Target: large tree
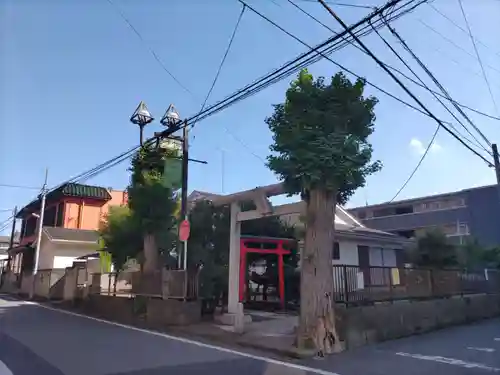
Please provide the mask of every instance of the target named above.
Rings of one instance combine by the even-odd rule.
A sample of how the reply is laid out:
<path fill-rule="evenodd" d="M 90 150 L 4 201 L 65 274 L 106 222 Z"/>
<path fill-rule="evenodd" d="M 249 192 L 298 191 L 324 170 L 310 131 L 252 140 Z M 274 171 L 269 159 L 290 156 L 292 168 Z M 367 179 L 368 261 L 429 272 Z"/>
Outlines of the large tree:
<path fill-rule="evenodd" d="M 128 188 L 129 206 L 138 223 L 143 239 L 143 248 L 144 258 L 143 271 L 148 274 L 160 268 L 159 256 L 161 248 L 160 241 L 168 247 L 172 242 L 170 238 L 174 233 L 174 229 L 177 223 L 176 213 L 178 205 L 176 195 L 171 188 L 166 186 L 164 177 L 165 161 L 169 158 L 176 158 L 177 154 L 173 150 L 160 148 L 152 144 L 145 144 L 132 159 L 130 184 Z M 166 253 L 170 249 L 163 249 Z"/>
<path fill-rule="evenodd" d="M 286 92 L 285 103 L 274 105 L 274 112 L 266 121 L 273 135 L 272 154 L 268 158 L 268 166 L 284 183 L 289 194 L 301 193 L 302 199 L 306 202 L 305 223 L 306 227 L 305 246 L 301 259 L 301 307 L 298 343 L 301 347 L 313 340 L 318 348 L 323 340 L 320 334 L 319 324 L 326 328 L 326 336 L 338 342 L 334 321 L 333 296 L 332 248 L 334 241 L 334 228 L 336 203 L 344 204 L 357 188 L 364 186 L 366 177 L 382 168 L 380 162 L 372 162 L 372 148 L 367 139 L 374 132 L 376 98 L 364 96 L 365 82 L 362 78 L 352 82 L 342 73 L 338 73 L 328 81 L 321 77 L 315 80 L 307 70 L 302 70 Z"/>

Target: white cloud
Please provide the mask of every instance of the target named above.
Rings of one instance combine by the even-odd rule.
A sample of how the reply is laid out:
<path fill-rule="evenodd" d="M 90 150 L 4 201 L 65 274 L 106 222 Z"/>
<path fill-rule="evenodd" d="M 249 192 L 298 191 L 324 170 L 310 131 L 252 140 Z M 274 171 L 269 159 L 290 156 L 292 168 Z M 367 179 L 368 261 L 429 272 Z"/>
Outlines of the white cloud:
<path fill-rule="evenodd" d="M 423 155 L 424 154 L 427 147 L 427 145 L 424 145 L 420 140 L 416 138 L 412 138 L 409 144 L 410 148 L 416 153 L 419 155 Z M 443 148 L 435 141 L 434 141 L 431 147 L 429 152 L 435 153 L 440 151 Z"/>

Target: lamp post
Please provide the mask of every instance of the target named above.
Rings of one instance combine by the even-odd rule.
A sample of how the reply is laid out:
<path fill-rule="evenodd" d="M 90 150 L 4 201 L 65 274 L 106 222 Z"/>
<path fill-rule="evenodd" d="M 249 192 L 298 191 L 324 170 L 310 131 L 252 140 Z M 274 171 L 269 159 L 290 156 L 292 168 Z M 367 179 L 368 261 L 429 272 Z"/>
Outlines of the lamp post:
<path fill-rule="evenodd" d="M 187 211 L 188 173 L 188 162 L 190 161 L 188 151 L 188 130 L 186 120 L 183 126 L 183 134 L 181 137 L 177 136 L 173 136 L 173 133 L 180 128 L 181 120 L 180 116 L 174 105 L 171 103 L 160 120 L 161 125 L 167 128 L 165 132 L 155 133 L 157 140 L 157 146 L 160 147 L 160 138 L 169 138 L 182 142 L 182 170 L 181 205 L 181 217 L 183 221 L 188 219 Z M 140 127 L 140 143 L 142 147 L 144 142 L 143 135 L 143 130 L 146 125 L 154 121 L 154 119 L 147 107 L 145 103 L 141 101 L 129 120 Z M 178 253 L 178 268 L 187 269 L 187 241 L 183 241 L 183 257 Z M 190 160 L 196 162 L 206 164 L 206 161 L 194 160 Z"/>
<path fill-rule="evenodd" d="M 141 101 L 129 120 L 132 122 L 132 123 L 138 125 L 140 130 L 140 145 L 143 146 L 143 131 L 145 126 L 150 123 L 154 120 L 145 103 Z"/>
<path fill-rule="evenodd" d="M 182 220 L 188 220 L 187 210 L 188 174 L 189 153 L 188 152 L 188 127 L 186 122 L 183 127 L 182 144 L 182 174 L 181 197 L 181 216 Z M 180 120 L 180 116 L 174 105 L 171 103 L 160 121 L 162 125 L 168 128 L 171 128 L 179 124 Z M 187 240 L 183 242 L 183 269 L 187 271 Z M 178 262 L 178 267 L 181 268 L 181 257 L 179 253 Z"/>

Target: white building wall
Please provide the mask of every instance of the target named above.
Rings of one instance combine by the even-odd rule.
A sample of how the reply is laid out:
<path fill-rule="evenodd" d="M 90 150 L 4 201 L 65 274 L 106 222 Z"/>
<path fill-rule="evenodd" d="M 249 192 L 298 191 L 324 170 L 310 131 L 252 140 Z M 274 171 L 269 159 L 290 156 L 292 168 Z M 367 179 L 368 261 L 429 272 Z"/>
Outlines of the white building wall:
<path fill-rule="evenodd" d="M 357 247 L 358 243 L 351 241 L 339 241 L 340 259 L 336 259 L 332 260 L 332 264 L 355 265 L 353 266 L 359 265 L 358 251 Z"/>
<path fill-rule="evenodd" d="M 76 245 L 71 243 L 65 244 L 55 244 L 48 241 L 44 241 L 40 252 L 39 265 L 39 269 L 59 269 L 72 266 L 74 260 L 79 257 L 89 254 L 96 251 L 96 246 L 88 245 Z"/>

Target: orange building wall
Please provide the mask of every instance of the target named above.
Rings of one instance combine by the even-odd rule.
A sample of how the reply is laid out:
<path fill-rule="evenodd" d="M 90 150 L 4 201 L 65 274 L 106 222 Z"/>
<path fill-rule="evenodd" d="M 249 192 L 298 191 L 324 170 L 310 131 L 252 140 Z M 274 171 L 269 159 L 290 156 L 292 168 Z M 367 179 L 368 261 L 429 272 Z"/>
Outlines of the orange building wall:
<path fill-rule="evenodd" d="M 123 191 L 109 191 L 112 198 L 111 200 L 102 205 L 102 201 L 86 200 L 71 198 L 65 199 L 65 208 L 64 227 L 72 229 L 98 230 L 100 223 L 106 216 L 111 206 L 117 206 L 127 204 L 127 193 Z"/>

